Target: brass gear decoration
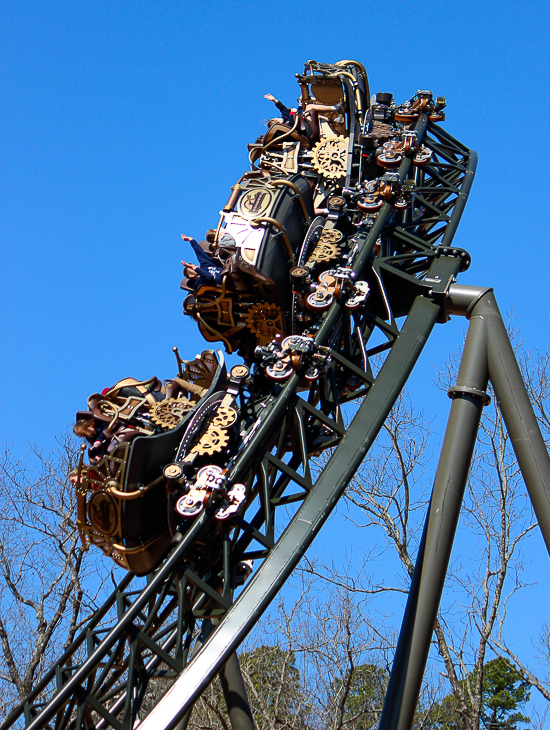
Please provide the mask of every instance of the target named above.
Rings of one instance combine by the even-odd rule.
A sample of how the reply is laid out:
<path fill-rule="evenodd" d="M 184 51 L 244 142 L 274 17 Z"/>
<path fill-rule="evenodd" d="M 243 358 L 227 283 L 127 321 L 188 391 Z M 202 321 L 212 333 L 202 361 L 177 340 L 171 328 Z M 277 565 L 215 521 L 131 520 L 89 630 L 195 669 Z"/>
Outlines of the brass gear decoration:
<path fill-rule="evenodd" d="M 153 406 L 150 412 L 150 416 L 152 423 L 166 430 L 172 430 L 180 423 L 191 408 L 193 404 L 185 399 L 170 398 L 159 402 Z"/>
<path fill-rule="evenodd" d="M 328 242 L 319 241 L 308 260 L 308 263 L 326 263 L 338 259 L 342 249 L 336 244 Z"/>
<path fill-rule="evenodd" d="M 245 320 L 248 328 L 255 336 L 271 339 L 277 334 L 282 333 L 282 320 L 280 307 L 278 305 L 266 303 L 258 303 L 251 306 L 248 311 Z"/>
<path fill-rule="evenodd" d="M 231 407 L 220 406 L 216 411 L 211 425 L 218 428 L 226 429 L 233 425 L 236 421 L 238 415 L 236 410 Z"/>
<path fill-rule="evenodd" d="M 313 150 L 312 164 L 317 172 L 327 179 L 335 179 L 346 176 L 346 161 L 348 145 L 348 140 L 342 136 L 335 136 L 333 137 L 328 137 L 316 144 Z"/>
<path fill-rule="evenodd" d="M 225 430 L 212 424 L 210 424 L 206 432 L 201 437 L 198 443 L 193 447 L 192 451 L 197 453 L 202 456 L 206 454 L 211 455 L 220 452 L 229 443 L 229 437 Z"/>
<path fill-rule="evenodd" d="M 342 232 L 336 229 L 324 229 L 321 234 L 318 243 L 330 243 L 335 244 L 340 242 L 343 238 Z"/>

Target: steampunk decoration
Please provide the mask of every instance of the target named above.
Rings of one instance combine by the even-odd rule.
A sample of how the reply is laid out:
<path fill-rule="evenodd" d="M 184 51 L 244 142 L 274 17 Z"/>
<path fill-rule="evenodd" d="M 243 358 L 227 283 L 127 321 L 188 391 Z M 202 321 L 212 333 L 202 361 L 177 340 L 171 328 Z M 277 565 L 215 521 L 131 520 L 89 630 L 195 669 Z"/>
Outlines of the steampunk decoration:
<path fill-rule="evenodd" d="M 339 442 L 339 402 L 365 392 L 372 379 L 370 355 L 389 349 L 396 338 L 396 319 L 407 313 L 418 291 L 428 287 L 426 279 L 464 179 L 466 149 L 434 125 L 444 118 L 445 99 L 423 90 L 397 105 L 389 92 L 371 97 L 364 67 L 353 60 L 329 65 L 310 61 L 297 77 L 301 106 L 291 111 L 275 100 L 285 117 L 271 122 L 267 133 L 248 146 L 251 166 L 236 182 L 205 247 L 210 278 L 187 278 L 184 313 L 194 320 L 206 342 L 219 342 L 229 354 L 237 352 L 245 362 L 227 373 L 222 351 L 207 350 L 193 360 L 183 361 L 176 352 L 179 374 L 167 381 L 126 379 L 88 400 L 88 411 L 78 413 L 78 432 L 90 442 L 89 464 L 82 463 L 72 476 L 78 498 L 78 525 L 85 545 L 96 545 L 120 565 L 142 576 L 155 568 L 174 542 L 205 509 L 214 518 L 208 538 L 192 555 L 206 569 L 220 560 L 220 523 L 232 524 L 260 494 L 249 472 L 234 479 L 232 472 L 284 385 L 297 375 L 298 390 L 309 393 L 310 412 L 300 437 L 292 424 L 278 443 L 279 458 L 292 453 L 301 438 L 305 458 Z M 375 330 L 382 331 L 386 341 L 369 350 L 368 339 Z M 457 254 L 462 269 L 470 263 L 467 254 Z M 276 448 L 270 436 L 261 449 Z"/>

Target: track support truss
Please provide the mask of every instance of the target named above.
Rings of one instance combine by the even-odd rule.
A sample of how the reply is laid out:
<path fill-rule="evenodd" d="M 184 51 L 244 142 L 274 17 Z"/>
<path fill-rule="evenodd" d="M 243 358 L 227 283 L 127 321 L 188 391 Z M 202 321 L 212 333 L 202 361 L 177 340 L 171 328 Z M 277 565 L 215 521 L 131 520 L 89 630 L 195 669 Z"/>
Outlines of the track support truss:
<path fill-rule="evenodd" d="M 198 398 L 166 399 L 158 405 L 187 406 L 182 413 L 167 411 L 175 420 L 174 431 L 158 416 L 145 435 L 123 446 L 120 465 L 135 457 L 136 475 L 150 474 L 144 483 L 108 473 L 109 479 L 98 479 L 98 466 L 88 465 L 84 484 L 81 461 L 76 480 L 85 534 L 111 557 L 127 555 L 128 574 L 59 660 L 1 725 L 0 730 L 24 721 L 27 730 L 185 730 L 194 702 L 216 676 L 220 678 L 233 730 L 253 730 L 254 725 L 236 655 L 238 647 L 268 607 L 322 527 L 370 449 L 414 367 L 436 323 L 444 323 L 450 314 L 468 316 L 470 328 L 457 384 L 451 391 L 452 408 L 382 719 L 383 729 L 411 727 L 489 378 L 493 383 L 545 540 L 550 549 L 550 462 L 491 289 L 457 286 L 456 277 L 470 266 L 470 254 L 452 244 L 476 173 L 477 155 L 435 123 L 444 119 L 445 98 L 420 91 L 400 108 L 383 92 L 372 105 L 365 69 L 356 60 L 324 65 L 310 60 L 299 80 L 305 102 L 315 89 L 334 127 L 348 137 L 329 134 L 312 147 L 306 138 L 289 141 L 292 130 L 283 126 L 282 136 L 250 145 L 252 169 L 242 176 L 225 208 L 225 235 L 235 242 L 244 229 L 257 250 L 239 243 L 231 259 L 240 272 L 233 281 L 226 269 L 220 286 L 203 286 L 187 304 L 207 342 L 224 342 L 228 353 L 238 349 L 247 366 L 235 366 L 228 377 L 222 355 L 204 389 L 184 379 L 178 354 L 179 381 Z M 148 544 L 141 528 L 151 522 L 147 509 L 136 535 L 121 534 L 119 541 L 90 521 L 90 504 L 99 495 L 105 508 L 113 494 L 130 508 L 144 490 L 152 510 L 162 511 L 166 540 L 150 563 L 129 562 L 130 556 L 146 554 Z M 220 481 L 206 497 L 199 474 Z M 238 487 L 240 498 L 229 505 L 230 489 Z M 327 456 L 321 469 L 315 461 L 321 451 Z M 257 213 L 263 199 L 270 213 Z M 171 444 L 162 455 L 158 443 Z M 100 464 L 115 462 L 104 454 Z"/>

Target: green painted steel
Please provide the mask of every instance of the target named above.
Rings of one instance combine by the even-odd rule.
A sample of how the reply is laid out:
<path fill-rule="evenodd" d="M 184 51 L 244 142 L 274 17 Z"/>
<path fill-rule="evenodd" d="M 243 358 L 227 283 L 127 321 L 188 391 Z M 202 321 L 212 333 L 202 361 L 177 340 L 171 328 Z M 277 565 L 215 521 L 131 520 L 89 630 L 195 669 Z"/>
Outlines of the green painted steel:
<path fill-rule="evenodd" d="M 172 728 L 211 681 L 227 658 L 238 646 L 268 606 L 289 576 L 330 514 L 372 444 L 416 362 L 428 337 L 440 314 L 440 307 L 429 299 L 419 295 L 398 341 L 392 350 L 376 380 L 376 385 L 363 402 L 344 436 L 306 499 L 254 578 L 244 591 L 240 601 L 229 612 L 212 639 L 189 665 L 159 706 L 146 717 L 141 727 L 145 730 L 162 730 Z M 459 268 L 455 258 L 455 271 Z"/>
<path fill-rule="evenodd" d="M 424 530 L 412 579 L 379 727 L 383 730 L 403 730 L 412 726 L 417 705 L 452 547 L 457 526 L 478 429 L 485 400 L 484 395 L 488 380 L 487 347 L 487 334 L 485 324 L 482 319 L 471 319 L 455 390 L 450 389 L 454 398 L 442 447 Z"/>
<path fill-rule="evenodd" d="M 550 458 L 533 410 L 520 370 L 492 289 L 455 285 L 450 288 L 448 311 L 466 315 L 471 320 L 475 317 L 483 318 L 487 331 L 487 346 L 489 375 L 502 413 L 547 549 L 550 555 Z"/>

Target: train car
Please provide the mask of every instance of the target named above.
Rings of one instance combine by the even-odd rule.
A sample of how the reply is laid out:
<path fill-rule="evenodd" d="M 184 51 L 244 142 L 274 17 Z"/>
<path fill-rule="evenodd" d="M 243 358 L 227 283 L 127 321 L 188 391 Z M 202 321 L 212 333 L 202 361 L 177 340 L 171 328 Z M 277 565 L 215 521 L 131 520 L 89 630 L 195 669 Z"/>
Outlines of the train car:
<path fill-rule="evenodd" d="M 78 524 L 84 544 L 97 546 L 121 566 L 142 576 L 151 572 L 192 521 L 206 509 L 213 517 L 209 531 L 199 539 L 193 559 L 207 572 L 222 551 L 222 524 L 248 507 L 259 496 L 250 487 L 252 479 L 232 484 L 226 477 L 262 422 L 262 413 L 272 406 L 284 382 L 298 372 L 301 391 L 309 391 L 310 406 L 331 401 L 331 394 L 353 393 L 371 373 L 366 341 L 375 324 L 391 338 L 395 320 L 407 311 L 420 286 L 434 286 L 426 278 L 445 224 L 445 215 L 434 216 L 433 211 L 453 207 L 463 174 L 459 163 L 448 173 L 432 164 L 458 159 L 459 142 L 451 146 L 433 124 L 444 119 L 445 99 L 421 90 L 401 105 L 387 92 L 371 97 L 365 68 L 356 61 L 345 60 L 332 65 L 308 61 L 302 74 L 295 74 L 300 90 L 300 106 L 284 123 L 275 119 L 265 134 L 249 145 L 250 167 L 235 184 L 220 216 L 210 253 L 219 278 L 188 287 L 183 313 L 195 321 L 206 342 L 218 342 L 229 353 L 238 353 L 244 362 L 227 373 L 222 350 L 207 350 L 193 361 L 178 360 L 178 375 L 161 385 L 158 381 L 122 381 L 107 392 L 90 397 L 87 411 L 78 416 L 91 447 L 89 464 L 82 462 L 72 475 L 78 497 Z M 336 430 L 327 419 L 313 419 L 305 437 L 289 428 L 288 437 L 276 446 L 279 456 L 299 447 L 315 454 L 335 444 Z M 346 369 L 338 364 L 339 352 L 346 356 Z"/>

